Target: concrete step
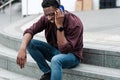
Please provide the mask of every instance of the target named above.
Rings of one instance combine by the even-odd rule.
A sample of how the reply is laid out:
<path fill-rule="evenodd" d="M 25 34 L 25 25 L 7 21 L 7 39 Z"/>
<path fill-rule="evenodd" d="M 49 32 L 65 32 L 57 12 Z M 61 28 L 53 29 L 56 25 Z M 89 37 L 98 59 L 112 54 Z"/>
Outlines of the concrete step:
<path fill-rule="evenodd" d="M 111 68 L 103 67 L 93 65 L 85 64 L 81 63 L 80 65 L 74 68 L 70 69 L 63 69 L 63 80 L 120 80 L 120 71 L 119 69 L 115 69 Z M 27 56 L 27 64 L 26 64 L 24 69 L 20 69 L 16 63 L 16 61 L 17 51 L 13 50 L 2 45 L 0 45 L 0 68 L 2 68 L 9 71 L 14 72 L 18 74 L 25 75 L 23 76 L 28 76 L 34 78 L 39 79 L 42 74 L 43 74 L 39 69 L 35 62 L 33 60 L 29 55 L 28 53 Z"/>
<path fill-rule="evenodd" d="M 12 49 L 17 50 L 18 50 L 18 49 L 20 45 L 23 31 L 19 28 L 24 25 L 25 24 L 26 24 L 32 20 L 33 20 L 39 15 L 35 15 L 24 17 L 23 17 L 20 19 L 14 19 L 14 22 L 10 23 L 8 22 L 10 21 L 5 21 L 9 19 L 9 16 L 5 14 L 0 14 L 0 16 L 2 19 L 1 21 L 0 19 L 0 24 L 4 23 L 3 24 L 5 25 L 2 25 L 2 27 L 0 27 L 1 30 L 0 33 L 1 38 L 0 36 L 1 41 L 0 39 L 0 44 L 2 44 Z M 16 17 L 14 18 L 19 17 L 21 16 L 16 14 L 12 17 Z M 14 36 L 15 34 L 17 36 Z M 13 33 L 14 35 L 12 35 Z M 4 17 L 1 17 L 2 16 Z"/>
<path fill-rule="evenodd" d="M 17 52 L 18 51 L 13 50 L 2 45 L 0 45 L 0 67 L 7 70 L 21 74 L 26 75 L 24 76 L 36 77 L 40 77 L 41 74 L 43 74 L 39 72 L 38 67 L 33 60 L 29 55 L 28 53 L 27 56 L 27 63 L 24 69 L 20 69 L 18 65 L 16 64 Z"/>
<path fill-rule="evenodd" d="M 0 68 L 0 80 L 37 80 L 37 79 L 30 77 L 19 74 L 13 72 Z"/>
<path fill-rule="evenodd" d="M 84 51 L 82 52 L 84 52 L 83 56 L 84 54 L 84 58 L 83 62 L 85 63 L 94 65 L 107 67 L 120 69 L 120 55 L 119 57 L 120 53 L 120 47 L 118 46 L 111 45 L 99 44 L 91 43 L 93 44 L 89 43 L 86 43 L 88 44 L 84 44 Z"/>

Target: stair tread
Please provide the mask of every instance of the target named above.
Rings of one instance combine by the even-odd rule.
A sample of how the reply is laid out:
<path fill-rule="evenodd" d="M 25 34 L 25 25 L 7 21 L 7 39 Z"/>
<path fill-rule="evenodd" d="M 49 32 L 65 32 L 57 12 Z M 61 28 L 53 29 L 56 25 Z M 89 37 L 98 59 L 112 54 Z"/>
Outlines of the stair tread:
<path fill-rule="evenodd" d="M 103 75 L 110 76 L 119 77 L 120 79 L 120 70 L 118 69 L 106 67 L 99 66 L 87 64 L 83 64 L 83 63 L 78 66 L 79 67 L 73 68 L 73 70 L 87 73 L 97 74 L 102 76 Z"/>
<path fill-rule="evenodd" d="M 38 79 L 27 77 L 29 76 L 26 76 L 12 72 L 4 69 L 0 68 L 0 80 L 36 80 Z"/>
<path fill-rule="evenodd" d="M 16 59 L 18 52 L 12 49 L 6 47 L 0 44 L 0 55 L 9 57 L 15 59 Z M 34 62 L 30 55 L 28 54 L 27 53 L 27 58 L 29 62 Z"/>

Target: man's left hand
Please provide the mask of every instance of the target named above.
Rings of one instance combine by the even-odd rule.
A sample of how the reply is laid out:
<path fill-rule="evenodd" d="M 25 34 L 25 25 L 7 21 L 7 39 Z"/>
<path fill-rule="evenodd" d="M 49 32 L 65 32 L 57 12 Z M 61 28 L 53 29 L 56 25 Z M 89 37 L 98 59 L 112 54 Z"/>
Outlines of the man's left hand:
<path fill-rule="evenodd" d="M 63 12 L 59 9 L 58 8 L 55 12 L 55 23 L 58 28 L 62 26 L 63 26 L 64 16 L 65 16 L 64 12 Z"/>

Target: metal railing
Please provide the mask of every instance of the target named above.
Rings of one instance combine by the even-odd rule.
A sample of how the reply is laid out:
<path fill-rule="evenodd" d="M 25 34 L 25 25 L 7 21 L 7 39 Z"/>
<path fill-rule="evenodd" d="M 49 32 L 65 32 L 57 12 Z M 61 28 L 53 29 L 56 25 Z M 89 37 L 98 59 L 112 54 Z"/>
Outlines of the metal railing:
<path fill-rule="evenodd" d="M 1 9 L 8 5 L 9 4 L 10 4 L 15 0 L 10 0 L 0 6 L 0 10 Z"/>
<path fill-rule="evenodd" d="M 10 10 L 10 21 L 11 23 L 12 13 L 12 8 L 11 10 L 12 2 L 15 0 L 10 0 L 0 6 L 0 10 L 4 9 L 4 6 L 5 8 L 8 4 L 9 6 L 9 10 L 10 8 L 9 12 Z"/>

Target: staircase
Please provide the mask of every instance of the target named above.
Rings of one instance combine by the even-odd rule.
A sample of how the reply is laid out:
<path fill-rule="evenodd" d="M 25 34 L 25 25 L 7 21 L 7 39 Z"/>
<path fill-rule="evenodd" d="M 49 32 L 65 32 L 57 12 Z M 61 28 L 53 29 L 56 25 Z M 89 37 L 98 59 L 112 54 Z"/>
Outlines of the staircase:
<path fill-rule="evenodd" d="M 120 14 L 120 10 L 118 9 L 113 9 L 108 10 L 95 11 L 87 12 L 72 12 L 74 13 L 80 17 L 85 23 L 84 22 L 85 27 L 84 40 L 84 51 L 83 49 L 84 55 L 84 59 L 80 65 L 74 68 L 70 69 L 63 69 L 63 80 L 120 80 L 120 56 L 120 48 L 119 41 L 116 41 L 112 40 L 111 43 L 106 43 L 108 39 L 108 37 L 107 40 L 105 39 L 106 35 L 105 30 L 100 30 L 101 28 L 99 27 L 105 28 L 109 25 L 109 29 L 110 28 L 114 26 L 114 31 L 117 32 L 119 29 L 119 27 L 117 27 L 119 24 L 120 19 L 119 21 Z M 27 64 L 26 64 L 24 69 L 20 69 L 16 64 L 16 60 L 17 52 L 19 48 L 21 42 L 23 30 L 20 28 L 25 26 L 25 24 L 29 25 L 38 19 L 39 15 L 35 15 L 37 16 L 29 16 L 23 19 L 17 21 L 4 28 L 1 29 L 0 34 L 0 72 L 3 71 L 7 72 L 6 71 L 7 69 L 8 74 L 17 74 L 19 76 L 24 75 L 24 76 L 29 79 L 22 79 L 25 80 L 38 80 L 43 73 L 38 69 L 38 67 L 34 61 L 30 56 L 31 55 L 27 54 Z M 98 17 L 102 23 L 102 19 L 105 17 L 103 16 L 107 17 L 112 18 L 114 21 L 114 18 L 118 17 L 115 22 L 116 23 L 110 23 L 109 24 L 110 20 L 109 18 L 107 23 L 107 20 L 105 25 L 104 21 L 102 27 L 101 24 L 96 22 L 96 17 Z M 40 34 L 35 36 L 36 39 L 40 39 L 44 41 L 45 41 L 43 34 Z M 89 20 L 91 18 L 91 22 L 92 24 L 92 19 L 95 21 L 94 26 L 90 27 L 88 27 L 92 25 L 89 25 Z M 0 80 L 7 80 L 5 75 L 0 74 Z M 104 33 L 101 40 L 100 41 L 101 34 L 99 33 L 101 32 Z M 97 27 L 96 27 L 96 25 L 100 25 L 101 26 Z M 114 15 L 114 17 L 110 16 L 110 15 Z M 119 40 L 119 36 L 117 38 L 117 40 Z M 93 38 L 95 39 L 93 40 L 89 40 Z M 91 17 L 94 16 L 92 15 L 97 16 L 95 17 Z M 112 35 L 113 33 L 108 33 Z M 89 35 L 94 35 L 93 37 Z M 86 15 L 87 17 L 87 22 L 86 19 Z M 119 11 L 119 12 L 115 12 L 118 11 Z M 101 18 L 102 15 L 103 17 Z M 117 33 L 118 34 L 119 34 L 119 32 Z M 106 36 L 109 37 L 108 35 Z M 15 79 L 10 79 L 13 80 Z"/>

